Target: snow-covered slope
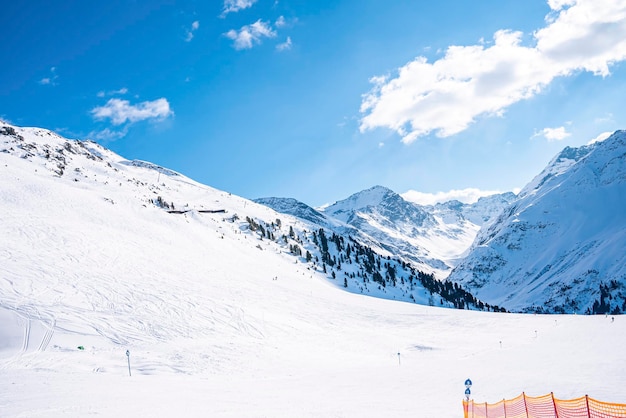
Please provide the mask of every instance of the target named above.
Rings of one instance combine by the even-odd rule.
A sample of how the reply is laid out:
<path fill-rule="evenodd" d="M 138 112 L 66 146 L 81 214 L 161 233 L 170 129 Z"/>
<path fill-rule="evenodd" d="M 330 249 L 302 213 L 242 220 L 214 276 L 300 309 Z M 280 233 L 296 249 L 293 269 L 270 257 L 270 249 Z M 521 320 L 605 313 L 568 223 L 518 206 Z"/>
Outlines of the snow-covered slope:
<path fill-rule="evenodd" d="M 479 233 L 469 255 L 450 275 L 450 280 L 460 283 L 484 300 L 501 305 L 510 310 L 560 312 L 616 312 L 626 310 L 626 132 L 618 131 L 605 141 L 578 148 L 566 148 L 534 179 L 520 193 L 517 201 L 495 221 Z"/>

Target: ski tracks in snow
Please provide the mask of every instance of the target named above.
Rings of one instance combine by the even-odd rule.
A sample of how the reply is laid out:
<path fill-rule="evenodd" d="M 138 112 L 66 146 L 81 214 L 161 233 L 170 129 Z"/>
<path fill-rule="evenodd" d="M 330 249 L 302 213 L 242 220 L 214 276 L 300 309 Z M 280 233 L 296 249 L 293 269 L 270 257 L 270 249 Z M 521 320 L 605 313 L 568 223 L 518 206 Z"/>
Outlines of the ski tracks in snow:
<path fill-rule="evenodd" d="M 0 369 L 4 369 L 27 360 L 30 355 L 46 351 L 55 332 L 55 321 L 52 317 L 32 312 L 30 313 L 13 309 L 0 305 L 3 315 L 3 323 L 0 335 L 5 341 L 2 348 L 9 356 L 4 362 L 0 361 Z M 21 338 L 17 338 L 17 334 L 21 334 Z"/>

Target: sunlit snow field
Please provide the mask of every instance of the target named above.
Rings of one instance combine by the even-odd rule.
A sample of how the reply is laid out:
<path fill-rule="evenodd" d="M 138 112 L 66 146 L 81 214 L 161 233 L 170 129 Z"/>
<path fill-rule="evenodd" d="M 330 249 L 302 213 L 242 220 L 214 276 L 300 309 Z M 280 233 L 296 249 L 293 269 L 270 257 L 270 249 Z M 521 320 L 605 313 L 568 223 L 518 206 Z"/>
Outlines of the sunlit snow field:
<path fill-rule="evenodd" d="M 182 176 L 174 176 L 139 167 L 73 159 L 62 177 L 56 177 L 37 160 L 0 152 L 0 417 L 162 416 L 259 417 L 461 417 L 466 378 L 473 379 L 472 397 L 479 402 L 515 397 L 524 391 L 532 397 L 552 392 L 560 399 L 588 395 L 603 401 L 626 403 L 626 321 L 625 317 L 502 314 L 445 309 L 373 298 L 345 291 L 341 284 L 311 270 L 278 245 L 255 237 L 243 228 L 245 215 L 270 221 L 282 217 L 285 228 L 297 221 L 246 200 L 198 184 Z M 192 208 L 225 209 L 227 213 L 170 214 L 148 203 L 146 192 L 161 195 Z M 236 212 L 240 221 L 227 220 Z"/>

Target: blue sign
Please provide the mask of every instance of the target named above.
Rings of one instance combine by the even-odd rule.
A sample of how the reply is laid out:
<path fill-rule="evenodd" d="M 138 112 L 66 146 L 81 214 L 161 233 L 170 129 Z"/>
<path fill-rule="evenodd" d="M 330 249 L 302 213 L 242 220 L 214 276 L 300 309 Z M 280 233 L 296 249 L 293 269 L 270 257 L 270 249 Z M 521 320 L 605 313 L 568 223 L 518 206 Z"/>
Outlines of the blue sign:
<path fill-rule="evenodd" d="M 472 381 L 469 379 L 468 378 L 465 382 L 465 386 L 468 388 L 472 386 Z"/>
<path fill-rule="evenodd" d="M 465 395 L 470 395 L 471 393 L 470 389 L 468 387 L 465 392 Z"/>

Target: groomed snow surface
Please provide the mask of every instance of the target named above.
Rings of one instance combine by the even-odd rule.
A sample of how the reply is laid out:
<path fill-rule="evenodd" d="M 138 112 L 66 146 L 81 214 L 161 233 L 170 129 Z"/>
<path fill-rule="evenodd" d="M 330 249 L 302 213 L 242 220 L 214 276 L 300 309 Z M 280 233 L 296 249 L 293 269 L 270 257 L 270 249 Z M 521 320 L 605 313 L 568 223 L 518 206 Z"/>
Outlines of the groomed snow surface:
<path fill-rule="evenodd" d="M 285 231 L 295 221 L 249 201 L 197 184 L 182 176 L 110 159 L 111 165 L 72 156 L 62 176 L 55 175 L 30 154 L 22 158 L 0 152 L 0 416 L 5 417 L 182 417 L 461 417 L 466 378 L 472 378 L 474 400 L 492 402 L 517 396 L 523 391 L 532 397 L 552 392 L 562 400 L 587 394 L 602 401 L 623 403 L 626 383 L 626 317 L 517 315 L 453 310 L 384 300 L 351 293 L 294 258 L 283 248 L 246 231 L 245 216 L 271 221 L 281 217 Z M 224 209 L 228 212 L 171 214 L 148 202 L 158 194 L 178 207 Z M 228 220 L 237 212 L 240 221 Z"/>

